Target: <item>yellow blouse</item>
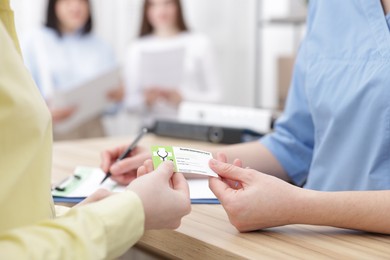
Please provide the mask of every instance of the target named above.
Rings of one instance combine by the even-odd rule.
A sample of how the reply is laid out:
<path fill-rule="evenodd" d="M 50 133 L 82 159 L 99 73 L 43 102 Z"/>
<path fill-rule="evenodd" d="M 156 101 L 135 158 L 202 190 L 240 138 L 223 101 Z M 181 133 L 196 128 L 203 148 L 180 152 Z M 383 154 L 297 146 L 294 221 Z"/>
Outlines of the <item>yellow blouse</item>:
<path fill-rule="evenodd" d="M 52 148 L 52 132 L 51 117 L 46 105 L 23 63 L 15 31 L 12 12 L 9 5 L 9 0 L 0 0 L 0 159 L 0 259 L 102 259 L 116 257 L 124 253 L 126 249 L 135 243 L 143 235 L 144 219 L 143 205 L 137 195 L 129 191 L 109 198 L 103 201 L 71 210 L 62 217 L 53 219 L 55 214 L 50 189 L 51 160 Z"/>

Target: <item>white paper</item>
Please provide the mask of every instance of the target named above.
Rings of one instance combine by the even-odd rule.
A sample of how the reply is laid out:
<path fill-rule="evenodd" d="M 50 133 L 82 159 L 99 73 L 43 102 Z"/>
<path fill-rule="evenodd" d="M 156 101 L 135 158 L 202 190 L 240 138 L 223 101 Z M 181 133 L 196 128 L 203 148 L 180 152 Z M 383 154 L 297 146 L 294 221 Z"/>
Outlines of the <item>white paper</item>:
<path fill-rule="evenodd" d="M 190 194 L 190 198 L 193 199 L 216 199 L 216 197 L 209 187 L 209 183 L 208 179 L 189 179 L 191 180 L 187 180 L 189 185 Z"/>
<path fill-rule="evenodd" d="M 67 184 L 71 187 L 73 183 L 77 187 L 73 190 L 65 190 L 64 192 L 60 192 L 55 190 L 52 191 L 52 195 L 54 196 L 70 198 L 83 198 L 87 197 L 100 188 L 104 188 L 110 191 L 115 192 L 122 192 L 126 190 L 126 186 L 119 185 L 111 179 L 107 179 L 101 186 L 100 183 L 106 175 L 100 168 L 77 166 L 73 174 L 82 176 L 82 180 L 77 180 L 72 177 L 65 182 L 61 185 L 67 186 Z M 190 192 L 190 199 L 215 199 L 216 197 L 209 188 L 208 183 L 208 179 L 192 179 L 188 181 Z"/>
<path fill-rule="evenodd" d="M 56 123 L 55 127 L 55 131 L 59 133 L 67 133 L 81 125 L 83 123 L 101 114 L 107 107 L 110 103 L 107 94 L 109 91 L 119 87 L 121 83 L 120 78 L 120 72 L 119 68 L 107 72 L 94 79 L 87 82 L 71 88 L 66 91 L 57 91 L 50 101 L 50 107 L 55 108 L 74 107 L 77 109 L 71 117 L 62 122 Z"/>
<path fill-rule="evenodd" d="M 143 88 L 154 87 L 159 87 L 176 88 L 176 89 L 182 85 L 184 62 L 185 49 L 183 47 L 171 48 L 173 49 L 155 50 L 144 51 L 141 53 L 140 66 L 140 83 Z"/>
<path fill-rule="evenodd" d="M 64 192 L 53 190 L 52 195 L 57 196 L 71 198 L 82 198 L 87 197 L 100 188 L 103 188 L 113 192 L 123 192 L 127 187 L 119 185 L 110 178 L 106 180 L 103 184 L 100 184 L 103 179 L 106 175 L 100 168 L 77 166 L 73 174 L 81 177 L 80 181 L 72 176 L 70 176 L 68 180 L 58 186 L 64 187 L 67 189 Z"/>

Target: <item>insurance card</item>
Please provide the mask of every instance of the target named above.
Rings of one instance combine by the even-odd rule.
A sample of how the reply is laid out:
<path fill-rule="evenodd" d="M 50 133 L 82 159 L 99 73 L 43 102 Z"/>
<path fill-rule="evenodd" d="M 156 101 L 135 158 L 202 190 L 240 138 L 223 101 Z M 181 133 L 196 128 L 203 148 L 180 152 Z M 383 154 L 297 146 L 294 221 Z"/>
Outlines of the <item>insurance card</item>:
<path fill-rule="evenodd" d="M 152 159 L 155 170 L 162 162 L 170 160 L 174 163 L 175 167 L 175 172 L 195 174 L 210 176 L 215 177 L 219 177 L 209 166 L 209 161 L 213 158 L 210 152 L 189 148 L 178 147 L 172 146 L 152 146 Z"/>

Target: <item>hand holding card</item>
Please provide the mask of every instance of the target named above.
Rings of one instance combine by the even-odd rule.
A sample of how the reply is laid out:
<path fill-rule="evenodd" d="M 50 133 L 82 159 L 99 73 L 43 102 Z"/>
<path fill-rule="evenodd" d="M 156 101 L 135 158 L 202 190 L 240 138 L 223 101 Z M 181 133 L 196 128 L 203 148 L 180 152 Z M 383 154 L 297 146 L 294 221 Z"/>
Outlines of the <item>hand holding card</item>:
<path fill-rule="evenodd" d="M 186 177 L 186 174 L 192 174 L 202 176 L 206 176 L 219 177 L 209 166 L 209 160 L 213 158 L 211 153 L 209 152 L 198 150 L 197 149 L 169 146 L 152 146 L 152 157 L 153 163 L 155 170 L 163 161 L 171 160 L 174 164 L 175 168 L 175 172 L 182 172 Z"/>

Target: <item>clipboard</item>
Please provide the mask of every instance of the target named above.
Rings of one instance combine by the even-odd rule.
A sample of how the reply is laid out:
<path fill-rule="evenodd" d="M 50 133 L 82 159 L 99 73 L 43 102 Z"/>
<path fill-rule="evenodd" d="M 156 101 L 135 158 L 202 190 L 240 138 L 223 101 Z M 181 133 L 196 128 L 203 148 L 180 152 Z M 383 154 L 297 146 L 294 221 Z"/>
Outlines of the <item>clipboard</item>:
<path fill-rule="evenodd" d="M 79 203 L 99 188 L 103 188 L 113 192 L 122 192 L 126 190 L 126 186 L 122 186 L 108 178 L 103 184 L 99 184 L 106 174 L 99 168 L 79 166 L 74 171 L 74 173 L 62 182 L 52 188 L 52 195 L 55 203 L 69 203 L 74 204 Z M 189 179 L 188 182 L 190 191 L 191 204 L 221 204 L 208 187 L 208 179 Z"/>
<path fill-rule="evenodd" d="M 109 179 L 102 184 L 100 184 L 101 180 L 107 175 L 99 168 L 80 166 L 78 166 L 74 171 L 73 175 L 71 175 L 61 183 L 57 185 L 52 188 L 52 195 L 55 201 L 58 198 L 75 200 L 79 202 L 87 197 L 94 192 L 100 188 L 103 188 L 113 192 L 122 192 L 126 190 L 126 186 L 122 186 L 113 181 Z"/>
<path fill-rule="evenodd" d="M 63 203 L 76 204 L 80 202 L 86 198 L 73 198 L 57 197 L 53 197 L 55 203 Z M 216 204 L 214 205 L 220 204 L 219 200 L 217 199 L 191 199 L 191 204 L 195 205 L 206 204 Z"/>

